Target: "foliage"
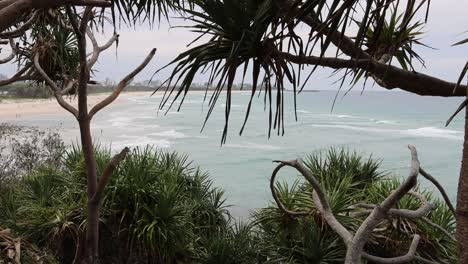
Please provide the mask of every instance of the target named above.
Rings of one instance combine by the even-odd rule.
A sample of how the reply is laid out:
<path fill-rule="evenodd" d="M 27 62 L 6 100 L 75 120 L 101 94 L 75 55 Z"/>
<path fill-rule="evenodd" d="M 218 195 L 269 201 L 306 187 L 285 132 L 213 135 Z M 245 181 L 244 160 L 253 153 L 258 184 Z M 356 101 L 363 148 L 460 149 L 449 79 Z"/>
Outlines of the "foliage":
<path fill-rule="evenodd" d="M 104 241 L 101 253 L 103 263 L 114 263 L 119 260 L 125 259 L 133 263 L 146 262 L 149 258 L 151 263 L 168 263 L 185 262 L 196 256 L 206 242 L 212 236 L 218 236 L 225 229 L 231 228 L 228 222 L 230 217 L 226 209 L 223 192 L 213 186 L 206 173 L 191 165 L 186 156 L 162 152 L 151 147 L 134 149 L 113 176 L 103 197 L 101 224 L 101 240 Z M 63 155 L 59 165 L 44 162 L 27 173 L 23 177 L 12 179 L 0 194 L 0 226 L 10 228 L 39 247 L 49 250 L 63 263 L 69 263 L 73 260 L 78 240 L 83 237 L 86 217 L 85 207 L 86 199 L 83 189 L 86 183 L 84 159 L 80 148 L 71 145 Z M 98 173 L 101 174 L 110 158 L 110 151 L 97 145 L 95 149 Z"/>
<path fill-rule="evenodd" d="M 227 210 L 223 191 L 213 186 L 208 174 L 196 167 L 183 155 L 161 151 L 148 146 L 144 148 L 135 148 L 119 166 L 112 177 L 104 193 L 100 226 L 102 263 L 229 263 L 234 264 L 267 263 L 342 263 L 346 248 L 341 239 L 328 227 L 312 201 L 312 186 L 297 179 L 288 183 L 276 182 L 277 193 L 282 202 L 291 210 L 308 212 L 306 216 L 292 217 L 284 213 L 274 204 L 254 211 L 249 224 L 234 221 Z M 9 229 L 23 240 L 31 242 L 31 252 L 49 252 L 61 263 L 70 263 L 74 258 L 77 242 L 85 234 L 86 197 L 82 190 L 86 187 L 85 169 L 82 150 L 73 144 L 65 152 L 61 151 L 60 163 L 49 162 L 47 158 L 40 159 L 40 163 L 23 172 L 22 176 L 10 179 L 0 193 L 0 227 Z M 320 182 L 326 193 L 333 211 L 341 223 L 354 232 L 364 219 L 353 206 L 357 203 L 378 203 L 400 184 L 400 180 L 378 170 L 380 162 L 371 157 L 366 158 L 354 152 L 336 149 L 331 149 L 325 152 L 318 152 L 308 156 L 304 163 Z M 412 234 L 421 234 L 422 240 L 418 250 L 420 256 L 437 261 L 454 262 L 456 257 L 456 244 L 442 232 L 423 221 L 392 218 L 381 223 L 375 231 L 366 247 L 367 252 L 380 256 L 394 256 L 406 252 Z M 455 231 L 455 219 L 448 207 L 429 192 L 417 189 L 438 207 L 426 217 L 453 235 Z M 110 150 L 99 146 L 95 146 L 97 169 L 100 176 L 111 156 Z M 419 206 L 418 201 L 411 196 L 407 196 L 397 205 L 402 208 L 414 209 Z"/>
<path fill-rule="evenodd" d="M 62 155 L 65 149 L 64 144 L 60 136 L 56 131 L 50 130 L 46 131 L 33 127 L 24 127 L 6 124 L 0 124 L 0 181 L 13 177 L 21 176 L 31 172 L 39 166 L 47 165 L 58 166 Z"/>
<path fill-rule="evenodd" d="M 284 213 L 274 204 L 254 212 L 253 218 L 258 227 L 263 250 L 271 263 L 285 262 L 290 263 L 342 263 L 345 255 L 345 247 L 340 237 L 333 232 L 322 219 L 312 200 L 312 189 L 308 182 L 295 181 L 292 185 L 280 182 L 276 183 L 277 193 L 284 205 L 291 210 L 310 212 L 304 217 L 292 217 Z M 338 220 L 349 230 L 354 231 L 365 218 L 357 213 L 353 206 L 358 203 L 378 204 L 402 183 L 399 179 L 383 173 L 378 170 L 379 162 L 372 158 L 366 159 L 359 155 L 342 150 L 331 149 L 325 153 L 318 153 L 308 156 L 304 163 L 309 170 L 320 182 L 330 202 L 331 207 Z M 454 263 L 456 259 L 456 243 L 440 231 L 420 220 L 413 220 L 393 218 L 380 224 L 373 234 L 371 240 L 366 247 L 368 253 L 384 257 L 391 257 L 406 254 L 413 234 L 421 234 L 423 240 L 417 251 L 420 256 L 436 261 Z M 446 229 L 451 235 L 455 233 L 454 216 L 444 203 L 427 191 L 422 191 L 423 195 L 437 206 L 436 210 L 430 213 L 427 218 Z M 402 208 L 415 209 L 419 207 L 419 201 L 412 196 L 405 196 L 398 206 Z"/>
<path fill-rule="evenodd" d="M 251 89 L 252 95 L 247 108 L 244 123 L 240 130 L 241 135 L 249 116 L 252 100 L 255 94 L 264 92 L 264 103 L 268 105 L 269 135 L 276 128 L 278 135 L 284 134 L 284 90 L 291 85 L 295 96 L 297 91 L 303 89 L 308 82 L 310 76 L 320 64 L 299 62 L 291 59 L 300 57 L 323 58 L 325 54 L 337 54 L 326 59 L 333 59 L 344 54 L 358 60 L 362 53 L 379 61 L 384 54 L 386 58 L 383 63 L 387 63 L 395 57 L 404 69 L 413 70 L 412 58 L 424 62 L 414 49 L 413 45 L 420 44 L 419 39 L 423 22 L 413 22 L 418 12 L 429 6 L 429 1 L 408 1 L 407 7 L 402 10 L 403 4 L 380 0 L 368 1 L 363 6 L 361 1 L 317 0 L 287 1 L 259 0 L 192 0 L 194 8 L 179 8 L 182 17 L 193 24 L 186 26 L 197 34 L 189 49 L 179 55 L 165 67 L 173 65 L 173 70 L 166 83 L 166 92 L 160 104 L 161 110 L 167 103 L 171 106 L 180 98 L 180 108 L 196 74 L 209 73 L 208 85 L 216 87 L 209 100 L 209 109 L 206 119 L 210 117 L 221 92 L 226 91 L 225 125 L 221 141 L 225 143 L 230 115 L 232 85 L 237 76 L 243 79 L 250 72 L 254 83 Z M 372 76 L 367 69 L 341 66 L 346 69 L 340 81 L 342 86 L 347 77 L 351 76 L 353 81 Z M 308 69 L 306 78 L 300 78 L 306 64 L 313 66 L 312 70 Z M 300 27 L 307 24 L 308 36 L 303 36 Z M 318 51 L 319 56 L 311 56 Z"/>

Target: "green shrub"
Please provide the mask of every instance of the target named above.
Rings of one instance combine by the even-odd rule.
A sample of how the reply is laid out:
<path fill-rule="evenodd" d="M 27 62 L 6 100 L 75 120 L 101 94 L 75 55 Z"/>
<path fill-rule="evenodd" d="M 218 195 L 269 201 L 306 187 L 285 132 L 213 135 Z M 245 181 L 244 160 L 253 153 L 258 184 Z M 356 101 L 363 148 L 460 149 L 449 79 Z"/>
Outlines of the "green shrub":
<path fill-rule="evenodd" d="M 323 219 L 313 203 L 312 196 L 312 188 L 308 182 L 297 180 L 291 185 L 279 182 L 275 184 L 278 196 L 289 210 L 310 212 L 307 216 L 297 217 L 292 217 L 279 209 L 275 203 L 254 212 L 253 218 L 262 242 L 262 254 L 272 263 L 342 263 L 345 257 L 346 249 L 340 237 L 331 230 Z M 354 214 L 353 205 L 360 203 L 379 204 L 394 190 L 402 183 L 399 179 L 388 174 L 381 173 L 378 169 L 380 163 L 372 158 L 364 159 L 355 153 L 342 150 L 332 149 L 325 153 L 318 153 L 311 155 L 305 159 L 304 164 L 307 168 L 319 181 L 328 198 L 333 212 L 338 220 L 350 231 L 355 231 L 366 217 Z M 422 238 L 417 254 L 428 259 L 436 261 L 452 263 L 456 262 L 456 245 L 454 241 L 440 231 L 421 220 L 413 220 L 393 218 L 382 222 L 372 235 L 371 241 L 366 245 L 366 251 L 371 254 L 383 257 L 391 257 L 406 254 L 413 234 L 420 234 Z M 438 207 L 426 217 L 433 222 L 445 228 L 450 234 L 455 235 L 455 220 L 453 214 L 445 204 L 428 192 L 423 190 L 416 188 L 430 201 Z M 399 208 L 416 209 L 419 205 L 419 200 L 407 194 L 398 204 Z"/>

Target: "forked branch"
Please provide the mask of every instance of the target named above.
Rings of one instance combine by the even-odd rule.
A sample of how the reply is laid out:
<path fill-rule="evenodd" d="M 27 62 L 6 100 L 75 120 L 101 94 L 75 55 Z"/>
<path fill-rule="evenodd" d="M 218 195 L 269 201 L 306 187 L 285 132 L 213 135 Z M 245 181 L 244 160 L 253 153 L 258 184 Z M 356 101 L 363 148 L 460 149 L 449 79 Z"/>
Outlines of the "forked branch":
<path fill-rule="evenodd" d="M 333 213 L 325 193 L 322 188 L 319 182 L 309 170 L 305 168 L 300 160 L 286 161 L 275 161 L 280 163 L 274 170 L 270 182 L 270 188 L 274 198 L 279 208 L 285 213 L 293 217 L 303 216 L 309 214 L 306 212 L 300 212 L 292 211 L 286 208 L 279 198 L 274 187 L 274 181 L 277 174 L 280 169 L 286 166 L 295 168 L 310 184 L 313 189 L 312 196 L 313 200 L 326 223 L 341 237 L 347 248 L 345 263 L 350 264 L 361 263 L 361 259 L 365 258 L 373 262 L 386 264 L 391 263 L 407 263 L 416 260 L 426 263 L 437 263 L 417 255 L 416 252 L 421 238 L 418 234 L 414 234 L 412 242 L 406 254 L 401 256 L 386 258 L 371 255 L 364 252 L 364 247 L 376 227 L 385 219 L 391 217 L 397 217 L 409 219 L 420 219 L 435 228 L 439 230 L 452 239 L 454 239 L 452 235 L 445 229 L 429 220 L 426 215 L 436 207 L 428 201 L 423 195 L 417 192 L 411 191 L 416 185 L 417 181 L 417 177 L 421 170 L 415 146 L 408 146 L 411 152 L 411 167 L 409 175 L 401 185 L 395 190 L 379 205 L 367 204 L 356 204 L 354 208 L 360 207 L 366 209 L 362 215 L 367 217 L 359 227 L 355 234 L 348 230 L 338 221 Z M 420 202 L 420 206 L 416 210 L 400 209 L 395 208 L 396 204 L 406 195 L 411 195 L 417 198 Z"/>
<path fill-rule="evenodd" d="M 86 32 L 93 46 L 93 52 L 86 56 L 90 57 L 88 61 L 88 67 L 91 69 L 97 61 L 99 57 L 100 53 L 112 46 L 112 44 L 118 40 L 119 36 L 118 34 L 114 34 L 108 41 L 107 43 L 102 46 L 99 46 L 95 37 L 92 31 L 88 28 Z"/>

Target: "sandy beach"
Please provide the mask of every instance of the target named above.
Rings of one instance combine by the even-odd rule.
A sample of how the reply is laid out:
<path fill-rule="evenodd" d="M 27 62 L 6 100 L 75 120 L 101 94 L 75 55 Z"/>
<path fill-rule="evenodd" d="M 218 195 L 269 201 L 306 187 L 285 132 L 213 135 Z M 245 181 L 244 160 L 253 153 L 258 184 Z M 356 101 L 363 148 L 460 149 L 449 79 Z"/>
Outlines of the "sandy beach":
<path fill-rule="evenodd" d="M 54 97 L 47 99 L 10 99 L 0 101 L 0 119 L 7 118 L 17 118 L 34 115 L 41 114 L 45 114 L 56 113 L 61 111 L 65 111 L 57 102 Z M 131 96 L 150 96 L 152 92 L 148 92 L 125 92 L 120 95 L 113 103 L 113 104 L 121 102 L 125 100 Z M 102 93 L 98 94 L 92 94 L 88 96 L 88 106 L 91 107 L 101 101 L 109 95 L 109 93 Z M 73 97 L 66 99 L 69 103 L 76 107 L 77 103 L 77 97 Z"/>

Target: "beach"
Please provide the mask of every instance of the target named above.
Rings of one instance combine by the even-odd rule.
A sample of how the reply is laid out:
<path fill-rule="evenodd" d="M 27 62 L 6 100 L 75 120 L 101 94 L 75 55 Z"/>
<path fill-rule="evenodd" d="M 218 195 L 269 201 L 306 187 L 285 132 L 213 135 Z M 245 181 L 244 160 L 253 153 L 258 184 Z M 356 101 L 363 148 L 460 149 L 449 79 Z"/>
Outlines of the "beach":
<path fill-rule="evenodd" d="M 46 99 L 6 99 L 0 101 L 0 119 L 23 118 L 41 114 L 50 114 L 57 113 L 61 111 L 66 112 L 58 103 L 54 97 Z M 152 92 L 146 91 L 144 92 L 123 92 L 112 104 L 120 103 L 126 101 L 129 97 L 136 96 L 150 96 Z M 91 107 L 106 98 L 111 93 L 100 93 L 98 94 L 92 94 L 88 95 L 88 107 Z M 72 96 L 74 97 L 65 98 L 67 102 L 76 107 L 77 105 L 77 96 Z"/>

